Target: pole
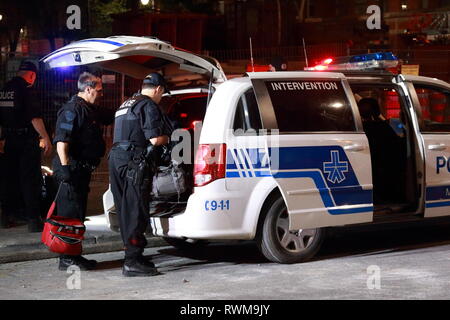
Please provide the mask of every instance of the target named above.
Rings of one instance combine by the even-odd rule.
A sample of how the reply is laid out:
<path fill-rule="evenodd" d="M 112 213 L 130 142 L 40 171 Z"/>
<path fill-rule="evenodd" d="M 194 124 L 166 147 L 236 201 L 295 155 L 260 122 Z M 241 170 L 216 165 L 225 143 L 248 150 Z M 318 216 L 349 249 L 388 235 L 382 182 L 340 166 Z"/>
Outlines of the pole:
<path fill-rule="evenodd" d="M 304 38 L 302 38 L 303 44 L 304 53 L 306 65 L 307 68 L 308 66 L 308 61 L 306 47 Z"/>
<path fill-rule="evenodd" d="M 254 70 L 254 63 L 252 49 L 252 44 L 251 37 L 249 37 L 250 43 L 250 52 L 251 60 L 252 72 L 256 72 Z"/>

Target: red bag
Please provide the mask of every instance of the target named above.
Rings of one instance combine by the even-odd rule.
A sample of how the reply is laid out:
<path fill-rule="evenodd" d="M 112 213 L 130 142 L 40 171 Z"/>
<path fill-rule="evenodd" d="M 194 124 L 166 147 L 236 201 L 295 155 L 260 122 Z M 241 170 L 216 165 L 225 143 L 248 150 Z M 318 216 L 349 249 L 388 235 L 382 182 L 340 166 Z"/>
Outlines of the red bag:
<path fill-rule="evenodd" d="M 69 255 L 81 255 L 82 249 L 82 241 L 84 238 L 84 234 L 86 229 L 83 223 L 80 219 L 63 217 L 57 216 L 53 216 L 53 213 L 56 206 L 56 198 L 50 208 L 47 215 L 47 219 L 45 221 L 44 228 L 41 237 L 41 241 L 48 247 L 50 251 L 57 253 Z"/>

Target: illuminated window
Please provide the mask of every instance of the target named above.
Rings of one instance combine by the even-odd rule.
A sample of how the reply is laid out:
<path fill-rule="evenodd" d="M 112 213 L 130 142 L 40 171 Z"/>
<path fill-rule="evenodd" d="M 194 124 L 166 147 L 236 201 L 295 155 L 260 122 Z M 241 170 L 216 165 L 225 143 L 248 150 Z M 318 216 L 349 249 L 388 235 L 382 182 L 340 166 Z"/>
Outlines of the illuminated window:
<path fill-rule="evenodd" d="M 443 89 L 425 86 L 415 85 L 416 92 L 420 103 L 421 109 L 421 131 L 428 132 L 450 132 L 450 92 Z"/>

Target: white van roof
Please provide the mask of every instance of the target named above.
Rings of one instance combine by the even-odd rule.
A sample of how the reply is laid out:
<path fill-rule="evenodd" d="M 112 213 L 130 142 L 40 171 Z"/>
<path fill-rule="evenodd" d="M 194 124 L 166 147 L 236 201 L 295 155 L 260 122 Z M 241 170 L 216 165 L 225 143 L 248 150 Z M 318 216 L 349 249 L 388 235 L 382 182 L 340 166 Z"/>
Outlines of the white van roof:
<path fill-rule="evenodd" d="M 61 68 L 91 64 L 96 64 L 105 69 L 125 74 L 134 78 L 143 79 L 149 72 L 161 72 L 169 84 L 175 84 L 197 81 L 207 82 L 213 75 L 213 82 L 225 82 L 226 77 L 220 65 L 215 59 L 197 54 L 173 47 L 171 44 L 152 37 L 116 36 L 105 38 L 95 38 L 82 40 L 74 42 L 45 56 L 42 60 L 48 68 Z"/>

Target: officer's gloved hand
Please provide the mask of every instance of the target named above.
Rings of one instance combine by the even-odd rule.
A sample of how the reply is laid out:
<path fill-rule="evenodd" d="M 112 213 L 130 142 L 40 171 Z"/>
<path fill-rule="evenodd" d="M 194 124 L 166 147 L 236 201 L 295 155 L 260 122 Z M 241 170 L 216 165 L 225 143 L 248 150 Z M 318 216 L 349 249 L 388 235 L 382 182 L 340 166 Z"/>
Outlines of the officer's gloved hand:
<path fill-rule="evenodd" d="M 60 179 L 64 182 L 70 182 L 71 180 L 71 178 L 70 165 L 62 165 L 59 174 Z"/>

